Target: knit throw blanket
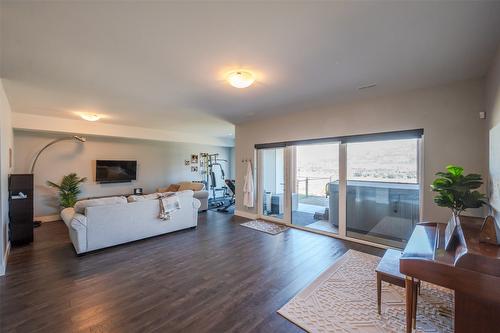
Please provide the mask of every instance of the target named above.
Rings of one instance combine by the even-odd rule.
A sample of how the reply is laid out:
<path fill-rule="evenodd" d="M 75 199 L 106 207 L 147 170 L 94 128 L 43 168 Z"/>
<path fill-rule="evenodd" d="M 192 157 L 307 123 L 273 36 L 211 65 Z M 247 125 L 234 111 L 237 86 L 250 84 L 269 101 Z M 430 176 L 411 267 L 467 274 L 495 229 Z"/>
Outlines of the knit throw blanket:
<path fill-rule="evenodd" d="M 160 194 L 158 200 L 159 198 L 160 208 L 160 213 L 159 218 L 163 220 L 170 220 L 174 212 L 181 209 L 180 201 L 175 193 L 166 193 L 164 194 Z"/>

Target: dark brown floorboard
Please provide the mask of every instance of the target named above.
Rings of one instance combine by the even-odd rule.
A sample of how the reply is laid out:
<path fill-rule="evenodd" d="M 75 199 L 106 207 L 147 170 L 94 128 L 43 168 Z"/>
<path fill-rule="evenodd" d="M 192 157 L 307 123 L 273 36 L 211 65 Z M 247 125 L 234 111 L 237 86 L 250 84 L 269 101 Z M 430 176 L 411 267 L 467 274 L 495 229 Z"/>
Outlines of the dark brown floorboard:
<path fill-rule="evenodd" d="M 66 227 L 62 222 L 46 223 L 35 230 L 35 242 L 31 245 L 12 249 L 8 262 L 6 276 L 0 278 L 0 332 L 285 332 L 303 332 L 275 312 L 350 248 L 379 255 L 382 250 L 293 229 L 274 236 L 239 226 L 245 219 L 210 211 L 200 214 L 198 228 L 161 236 L 99 251 L 77 258 L 69 240 Z"/>

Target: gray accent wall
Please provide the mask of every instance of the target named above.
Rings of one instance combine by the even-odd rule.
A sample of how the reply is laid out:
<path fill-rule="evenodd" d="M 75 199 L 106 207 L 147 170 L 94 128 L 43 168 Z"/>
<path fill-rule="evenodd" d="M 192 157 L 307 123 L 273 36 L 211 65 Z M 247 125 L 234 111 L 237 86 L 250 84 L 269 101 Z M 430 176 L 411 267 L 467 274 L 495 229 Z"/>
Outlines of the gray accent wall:
<path fill-rule="evenodd" d="M 240 160 L 254 158 L 254 144 L 349 135 L 424 128 L 423 159 L 424 170 L 423 181 L 423 220 L 446 221 L 451 214 L 448 210 L 436 206 L 433 201 L 433 195 L 429 188 L 436 172 L 443 170 L 447 164 L 455 164 L 463 166 L 467 172 L 475 172 L 487 175 L 487 121 L 479 118 L 479 112 L 485 109 L 484 95 L 485 91 L 485 83 L 482 78 L 449 84 L 375 98 L 363 98 L 363 93 L 359 92 L 359 101 L 349 103 L 323 106 L 304 106 L 301 111 L 285 115 L 265 118 L 236 125 L 236 182 L 242 185 L 237 187 L 237 210 L 246 213 L 255 214 L 257 209 L 248 209 L 243 206 L 243 194 L 242 189 L 245 169 Z"/>
<path fill-rule="evenodd" d="M 83 184 L 81 197 L 86 197 L 128 194 L 133 192 L 133 188 L 142 187 L 147 194 L 153 192 L 159 187 L 164 187 L 180 181 L 202 180 L 202 175 L 191 171 L 191 166 L 185 166 L 184 161 L 190 159 L 191 154 L 199 154 L 203 152 L 214 153 L 219 153 L 221 158 L 229 160 L 229 164 L 225 166 L 226 177 L 231 178 L 231 167 L 232 161 L 231 148 L 187 143 L 179 143 L 139 140 L 92 136 L 87 136 L 87 143 L 79 143 L 75 141 L 62 141 L 47 149 L 40 157 L 35 170 L 35 216 L 44 216 L 57 214 L 59 210 L 57 192 L 46 185 L 47 179 L 58 183 L 64 175 L 75 172 L 80 176 L 89 178 L 87 182 Z M 52 140 L 62 136 L 58 134 L 14 130 L 14 145 L 16 149 L 15 160 L 15 173 L 27 173 L 34 157 L 41 148 Z M 122 160 L 138 160 L 137 180 L 130 183 L 108 184 L 100 184 L 95 182 L 95 162 L 99 159 Z"/>

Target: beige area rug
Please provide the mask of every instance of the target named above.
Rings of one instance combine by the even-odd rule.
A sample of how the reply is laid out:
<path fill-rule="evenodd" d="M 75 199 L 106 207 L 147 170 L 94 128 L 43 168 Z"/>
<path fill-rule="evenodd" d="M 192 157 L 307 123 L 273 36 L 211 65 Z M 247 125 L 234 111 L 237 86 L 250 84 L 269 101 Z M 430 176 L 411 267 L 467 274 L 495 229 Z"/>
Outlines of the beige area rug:
<path fill-rule="evenodd" d="M 375 268 L 381 258 L 353 250 L 349 250 L 345 255 L 323 273 L 311 284 L 302 291 L 277 312 L 308 332 L 353 332 L 360 333 L 405 332 L 405 289 L 382 282 L 382 315 L 377 313 L 376 280 Z M 453 296 L 452 291 L 427 283 L 422 283 L 421 295 L 418 296 L 417 320 L 417 332 L 435 332 L 452 333 L 453 311 Z"/>
<path fill-rule="evenodd" d="M 289 228 L 286 226 L 268 222 L 261 220 L 253 220 L 248 222 L 242 223 L 239 225 L 249 228 L 264 232 L 273 235 L 275 235 L 287 230 Z"/>

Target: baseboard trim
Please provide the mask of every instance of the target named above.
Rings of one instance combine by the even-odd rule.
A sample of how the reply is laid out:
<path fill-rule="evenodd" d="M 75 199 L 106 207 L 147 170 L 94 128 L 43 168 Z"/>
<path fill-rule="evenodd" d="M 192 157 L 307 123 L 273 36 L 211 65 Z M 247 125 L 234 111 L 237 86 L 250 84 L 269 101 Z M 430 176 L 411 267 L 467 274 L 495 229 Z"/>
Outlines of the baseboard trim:
<path fill-rule="evenodd" d="M 38 216 L 34 217 L 35 222 L 36 221 L 39 221 L 43 223 L 50 222 L 58 221 L 62 219 L 61 218 L 59 214 L 53 214 L 55 215 Z"/>
<path fill-rule="evenodd" d="M 0 267 L 0 276 L 6 275 L 5 274 L 7 265 L 8 257 L 10 253 L 11 244 L 10 241 L 8 241 L 5 253 L 2 261 L 2 265 Z"/>
<path fill-rule="evenodd" d="M 245 218 L 252 219 L 256 219 L 257 217 L 257 215 L 253 213 L 246 212 L 239 210 L 235 210 L 234 215 L 239 216 Z"/>

